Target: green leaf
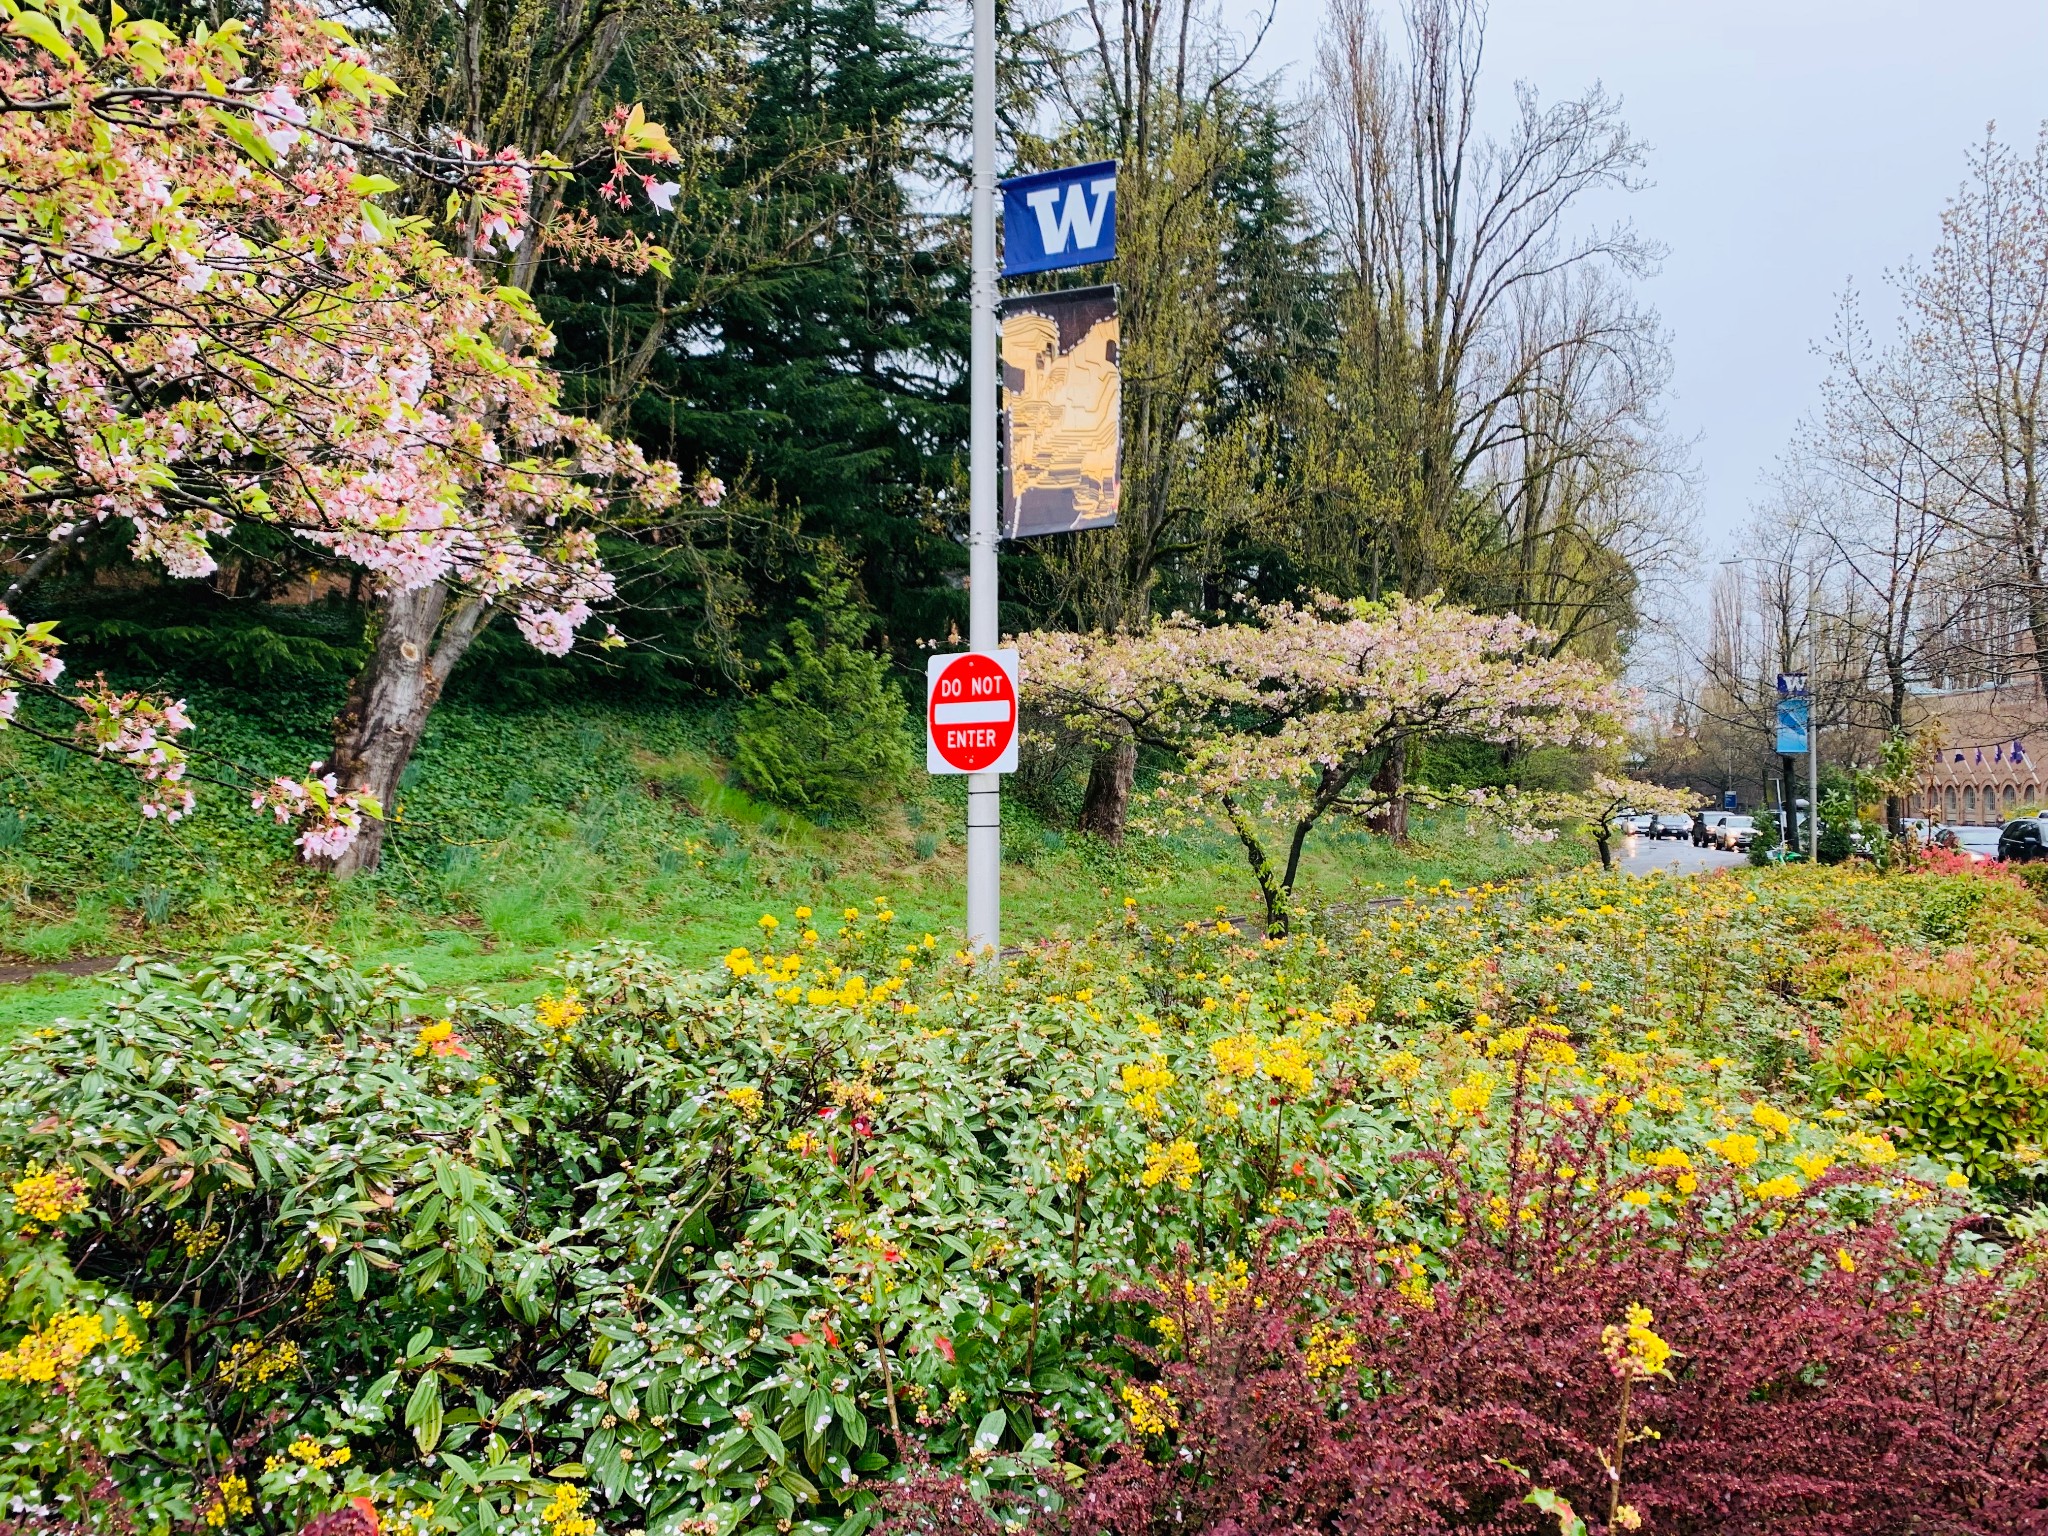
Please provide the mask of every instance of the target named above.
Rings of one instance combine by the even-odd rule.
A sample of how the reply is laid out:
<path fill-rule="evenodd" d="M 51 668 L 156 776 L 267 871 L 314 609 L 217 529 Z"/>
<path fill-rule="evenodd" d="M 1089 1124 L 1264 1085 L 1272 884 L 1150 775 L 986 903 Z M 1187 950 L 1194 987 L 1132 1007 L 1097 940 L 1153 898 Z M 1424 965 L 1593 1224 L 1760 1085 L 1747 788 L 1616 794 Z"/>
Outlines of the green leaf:
<path fill-rule="evenodd" d="M 974 1439 L 974 1448 L 978 1451 L 991 1451 L 1000 1441 L 1008 1425 L 1007 1415 L 1003 1409 L 995 1409 L 986 1414 L 977 1429 Z"/>
<path fill-rule="evenodd" d="M 66 63 L 77 63 L 77 55 L 72 47 L 49 18 L 36 11 L 22 11 L 16 15 L 6 28 L 9 33 L 23 37 Z"/>
<path fill-rule="evenodd" d="M 422 1454 L 430 1452 L 439 1440 L 443 1421 L 439 1373 L 430 1369 L 423 1374 L 409 1400 L 404 1420 L 405 1426 L 411 1430 Z"/>

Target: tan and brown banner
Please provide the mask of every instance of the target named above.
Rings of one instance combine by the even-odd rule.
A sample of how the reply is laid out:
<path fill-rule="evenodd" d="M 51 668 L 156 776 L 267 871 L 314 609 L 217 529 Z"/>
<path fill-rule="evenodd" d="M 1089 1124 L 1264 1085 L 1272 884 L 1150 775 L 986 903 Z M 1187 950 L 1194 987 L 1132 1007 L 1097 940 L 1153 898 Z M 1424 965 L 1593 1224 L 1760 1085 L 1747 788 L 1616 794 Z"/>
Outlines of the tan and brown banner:
<path fill-rule="evenodd" d="M 1004 398 L 1002 537 L 1016 538 L 1110 527 L 1116 523 L 1120 486 L 1120 414 L 1119 333 L 1116 287 L 1103 286 L 1007 299 L 1000 307 Z"/>

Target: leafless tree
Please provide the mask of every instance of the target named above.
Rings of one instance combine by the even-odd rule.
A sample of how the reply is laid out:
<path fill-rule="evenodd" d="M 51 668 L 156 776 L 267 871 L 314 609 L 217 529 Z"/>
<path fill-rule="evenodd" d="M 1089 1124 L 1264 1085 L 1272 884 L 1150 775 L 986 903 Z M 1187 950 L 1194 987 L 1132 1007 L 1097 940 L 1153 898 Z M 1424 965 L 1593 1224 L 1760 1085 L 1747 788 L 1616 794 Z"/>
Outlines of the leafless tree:
<path fill-rule="evenodd" d="M 1640 560 L 1653 556 L 1667 534 L 1660 512 L 1683 487 L 1653 408 L 1665 374 L 1665 348 L 1654 317 L 1634 300 L 1631 284 L 1652 270 L 1660 251 L 1625 223 L 1588 229 L 1580 219 L 1590 196 L 1638 186 L 1644 152 L 1603 90 L 1548 104 L 1519 84 L 1512 126 L 1497 139 L 1478 129 L 1486 12 L 1478 0 L 1405 0 L 1401 49 L 1391 48 L 1372 0 L 1333 0 L 1320 58 L 1314 186 L 1336 240 L 1349 297 L 1338 376 L 1367 397 L 1350 412 L 1372 419 L 1371 522 L 1361 518 L 1357 537 L 1371 543 L 1375 583 L 1524 611 L 1584 649 L 1599 630 L 1616 646 L 1630 627 Z"/>
<path fill-rule="evenodd" d="M 1935 390 L 1939 416 L 1896 424 L 1952 483 L 1957 516 L 1998 558 L 1984 561 L 1984 576 L 2004 589 L 2023 618 L 2033 671 L 2048 686 L 2048 506 L 2044 506 L 2048 450 L 2043 434 L 2048 407 L 2048 124 L 2028 153 L 1999 142 L 1992 131 L 1970 156 L 1968 180 L 1942 214 L 1942 236 L 1927 266 L 1903 275 L 1911 310 L 1915 361 Z"/>

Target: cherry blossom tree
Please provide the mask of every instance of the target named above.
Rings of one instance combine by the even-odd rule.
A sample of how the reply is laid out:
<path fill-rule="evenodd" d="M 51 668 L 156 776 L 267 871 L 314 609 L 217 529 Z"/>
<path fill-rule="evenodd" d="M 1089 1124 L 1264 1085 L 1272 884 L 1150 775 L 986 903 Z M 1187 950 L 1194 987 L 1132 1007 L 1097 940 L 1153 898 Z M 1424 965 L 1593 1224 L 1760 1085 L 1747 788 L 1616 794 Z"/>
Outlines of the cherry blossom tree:
<path fill-rule="evenodd" d="M 1593 838 L 1602 868 L 1611 868 L 1612 844 L 1624 818 L 1636 814 L 1677 814 L 1689 812 L 1699 802 L 1696 794 L 1640 780 L 1595 773 L 1586 787 L 1571 790 L 1528 792 L 1517 790 L 1483 792 L 1472 797 L 1474 806 L 1502 818 L 1518 836 L 1552 839 L 1564 826 L 1579 825 Z"/>
<path fill-rule="evenodd" d="M 1619 739 L 1623 699 L 1598 665 L 1551 652 L 1551 635 L 1512 616 L 1485 616 L 1433 600 L 1349 604 L 1321 596 L 1257 608 L 1247 623 L 1209 626 L 1179 614 L 1137 635 L 1034 633 L 1018 639 L 1025 702 L 1100 742 L 1128 737 L 1173 752 L 1181 763 L 1154 794 L 1150 825 L 1167 830 L 1209 816 L 1225 821 L 1243 845 L 1263 898 L 1269 932 L 1286 932 L 1304 846 L 1316 825 L 1331 812 L 1371 813 L 1385 804 L 1372 782 L 1389 755 L 1428 738 L 1452 736 L 1517 747 L 1602 747 Z"/>
<path fill-rule="evenodd" d="M 535 241 L 565 242 L 576 257 L 659 266 L 664 251 L 598 236 L 587 220 L 548 230 L 527 227 L 535 179 L 585 169 L 461 140 L 401 146 L 379 127 L 392 87 L 340 28 L 289 4 L 270 7 L 260 29 L 235 20 L 183 36 L 114 7 L 106 24 L 73 0 L 0 0 L 0 406 L 0 522 L 48 539 L 6 593 L 10 600 L 95 527 L 125 524 L 135 556 L 181 578 L 211 573 L 214 542 L 240 522 L 266 523 L 326 560 L 370 574 L 381 596 L 372 658 L 353 686 L 331 758 L 307 782 L 269 788 L 262 803 L 310 823 L 301 848 L 340 871 L 375 864 L 388 802 L 442 686 L 478 632 L 501 612 L 543 653 L 564 654 L 614 587 L 598 556 L 597 528 L 631 508 L 658 513 L 682 501 L 676 471 L 559 409 L 557 383 L 543 361 L 553 341 L 524 293 L 495 284 L 474 262 Z M 635 107 L 606 121 L 609 196 L 660 203 L 676 193 L 657 171 L 675 152 Z M 377 170 L 396 156 L 413 176 L 446 186 L 447 245 L 424 218 L 389 212 L 377 199 L 398 185 Z M 114 742 L 142 709 L 135 702 L 108 717 Z"/>

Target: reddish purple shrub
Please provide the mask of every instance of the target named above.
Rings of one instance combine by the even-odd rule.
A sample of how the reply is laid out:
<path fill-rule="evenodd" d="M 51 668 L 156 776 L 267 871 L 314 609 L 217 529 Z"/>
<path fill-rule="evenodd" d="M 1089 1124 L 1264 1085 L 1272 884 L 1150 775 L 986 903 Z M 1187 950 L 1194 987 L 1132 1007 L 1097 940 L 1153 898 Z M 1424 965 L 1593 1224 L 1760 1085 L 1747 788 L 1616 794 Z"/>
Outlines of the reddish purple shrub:
<path fill-rule="evenodd" d="M 1172 1349 L 1132 1346 L 1149 1365 L 1133 1440 L 1040 1528 L 1086 1536 L 1406 1536 L 1410 1533 L 1556 1531 L 1523 1500 L 1532 1487 L 1553 1488 L 1604 1533 L 1622 1385 L 1603 1352 L 1602 1333 L 1641 1304 L 1676 1352 L 1667 1374 L 1633 1382 L 1629 1426 L 1655 1432 L 1626 1445 L 1621 1496 L 1653 1536 L 2048 1533 L 2048 1254 L 2012 1253 L 1987 1274 L 1940 1261 L 1920 1264 L 1883 1220 L 1847 1230 L 1815 1202 L 1745 1202 L 1732 1230 L 1706 1213 L 1733 1186 L 1706 1178 L 1663 1227 L 1619 1195 L 1658 1176 L 1650 1171 L 1609 1179 L 1592 1195 L 1555 1176 L 1559 1164 L 1598 1168 L 1598 1136 L 1583 1122 L 1530 1157 L 1508 1208 L 1536 1213 L 1498 1230 L 1453 1163 L 1441 1165 L 1463 1228 L 1429 1287 L 1401 1254 L 1344 1225 L 1283 1253 L 1277 1228 L 1243 1281 L 1219 1285 L 1184 1270 L 1131 1295 L 1165 1316 Z M 927 1478 L 905 1526 L 934 1531 L 939 1480 Z M 1858 1175 L 1835 1170 L 1808 1194 L 1855 1184 Z"/>

